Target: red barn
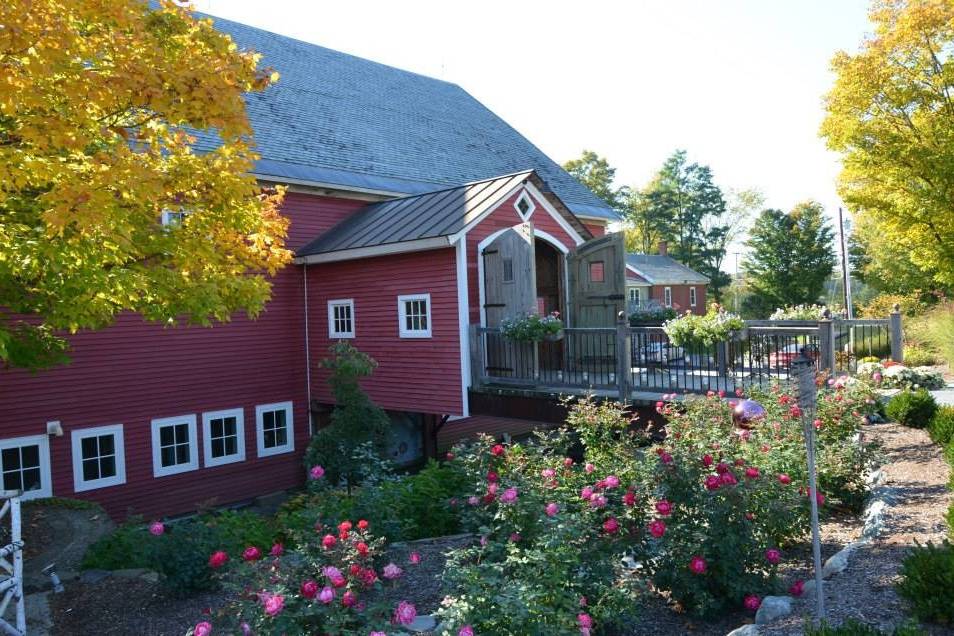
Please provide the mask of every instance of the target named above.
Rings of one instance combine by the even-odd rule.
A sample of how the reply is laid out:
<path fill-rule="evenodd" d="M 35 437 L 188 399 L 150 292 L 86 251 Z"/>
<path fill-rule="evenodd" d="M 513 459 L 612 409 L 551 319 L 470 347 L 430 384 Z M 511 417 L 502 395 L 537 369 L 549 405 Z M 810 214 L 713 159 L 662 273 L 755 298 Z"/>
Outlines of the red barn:
<path fill-rule="evenodd" d="M 264 93 L 247 97 L 259 155 L 254 174 L 263 182 L 290 186 L 282 211 L 291 221 L 288 244 L 298 257 L 274 278 L 272 298 L 255 322 L 240 316 L 212 328 L 169 328 L 124 314 L 109 329 L 72 336 L 72 363 L 40 373 L 0 370 L 0 471 L 5 489 L 25 489 L 27 497 L 60 496 L 97 500 L 117 519 L 132 513 L 154 516 L 191 512 L 204 503 L 230 504 L 300 484 L 305 474 L 300 459 L 313 427 L 332 400 L 320 362 L 334 340 L 347 339 L 379 361 L 377 372 L 364 384 L 371 397 L 391 414 L 397 431 L 409 431 L 394 450 L 398 459 L 419 452 L 421 424 L 468 414 L 469 358 L 467 334 L 471 324 L 498 325 L 504 318 L 528 311 L 560 311 L 572 325 L 604 324 L 614 318 L 625 288 L 626 269 L 620 236 L 602 234 L 616 217 L 612 210 L 529 142 L 460 87 L 228 21 L 215 20 L 241 47 L 258 50 L 283 79 Z M 200 152 L 216 143 L 208 133 L 195 144 Z M 573 292 L 585 288 L 595 300 Z"/>

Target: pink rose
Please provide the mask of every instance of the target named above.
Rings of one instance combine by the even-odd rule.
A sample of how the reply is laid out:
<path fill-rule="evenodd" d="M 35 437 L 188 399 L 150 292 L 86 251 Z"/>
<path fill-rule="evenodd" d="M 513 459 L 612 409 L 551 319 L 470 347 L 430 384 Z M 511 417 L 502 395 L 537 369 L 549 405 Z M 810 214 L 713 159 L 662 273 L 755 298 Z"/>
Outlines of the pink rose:
<path fill-rule="evenodd" d="M 416 609 L 414 605 L 406 601 L 401 601 L 398 605 L 395 611 L 393 621 L 395 624 L 408 625 L 414 621 L 417 615 Z"/>
<path fill-rule="evenodd" d="M 546 479 L 551 479 L 556 476 L 556 471 L 551 468 L 546 468 L 541 471 L 541 476 Z"/>
<path fill-rule="evenodd" d="M 270 551 L 270 555 L 274 557 L 279 557 L 284 553 L 284 548 L 282 543 L 275 543 L 272 547 Z"/>
<path fill-rule="evenodd" d="M 751 594 L 744 597 L 744 606 L 747 610 L 752 611 L 757 611 L 761 604 L 761 598 L 755 594 Z"/>
<path fill-rule="evenodd" d="M 343 594 L 341 602 L 344 607 L 351 607 L 355 605 L 357 601 L 356 595 L 350 589 Z"/>
<path fill-rule="evenodd" d="M 633 507 L 636 502 L 636 498 L 635 494 L 632 490 L 628 490 L 623 497 L 623 503 L 628 507 Z"/>
<path fill-rule="evenodd" d="M 502 503 L 508 504 L 513 503 L 517 500 L 518 496 L 518 492 L 516 488 L 512 487 L 506 489 L 502 495 L 500 499 Z"/>
<path fill-rule="evenodd" d="M 588 500 L 592 497 L 594 491 L 591 486 L 586 486 L 581 490 L 580 495 L 581 499 Z"/>
<path fill-rule="evenodd" d="M 319 465 L 314 465 L 309 471 L 309 478 L 312 480 L 317 480 L 322 478 L 325 473 L 325 469 Z"/>
<path fill-rule="evenodd" d="M 774 548 L 768 548 L 765 553 L 765 557 L 768 562 L 772 564 L 776 564 L 780 562 L 781 558 L 781 554 L 779 550 Z"/>
<path fill-rule="evenodd" d="M 158 521 L 153 521 L 149 526 L 149 531 L 152 535 L 156 536 L 160 536 L 165 533 L 165 528 L 164 524 Z"/>
<path fill-rule="evenodd" d="M 690 561 L 689 568 L 692 573 L 699 575 L 705 573 L 707 566 L 706 561 L 702 557 L 698 556 L 694 556 Z"/>
<path fill-rule="evenodd" d="M 331 548 L 337 543 L 337 539 L 331 534 L 328 534 L 323 537 L 322 541 L 322 545 L 326 550 Z"/>
<path fill-rule="evenodd" d="M 212 632 L 212 626 L 208 621 L 203 621 L 195 625 L 193 632 L 195 636 L 209 636 Z"/>
<path fill-rule="evenodd" d="M 281 595 L 270 595 L 265 599 L 264 608 L 266 614 L 272 617 L 274 617 L 282 611 L 284 604 L 284 597 Z"/>
<path fill-rule="evenodd" d="M 716 466 L 716 472 L 720 474 L 726 474 L 729 470 L 729 465 L 724 462 L 719 462 Z"/>
<path fill-rule="evenodd" d="M 667 516 L 671 514 L 672 510 L 672 505 L 669 501 L 665 500 L 660 500 L 655 504 L 655 508 L 658 513 L 663 516 Z"/>
<path fill-rule="evenodd" d="M 574 461 L 572 458 L 566 457 L 563 462 L 565 467 L 567 468 L 572 467 L 573 463 L 574 465 Z"/>
<path fill-rule="evenodd" d="M 319 589 L 316 581 L 310 579 L 305 581 L 301 584 L 300 589 L 301 595 L 305 598 L 310 599 L 314 599 L 318 594 Z"/>
<path fill-rule="evenodd" d="M 218 568 L 225 564 L 228 560 L 228 556 L 225 552 L 220 550 L 215 552 L 210 556 L 208 564 L 212 569 Z"/>
<path fill-rule="evenodd" d="M 721 484 L 721 480 L 719 475 L 713 474 L 705 477 L 705 486 L 707 490 L 714 491 L 720 488 Z"/>
<path fill-rule="evenodd" d="M 620 481 L 618 477 L 614 475 L 609 475 L 603 480 L 606 488 L 611 489 L 618 487 L 620 485 Z"/>
<path fill-rule="evenodd" d="M 557 503 L 550 502 L 552 503 L 548 503 L 545 509 L 545 512 L 548 517 L 553 517 L 557 515 L 559 511 L 559 507 Z"/>
<path fill-rule="evenodd" d="M 791 483 L 791 479 L 789 475 L 788 475 L 784 473 L 778 475 L 778 480 L 781 484 L 785 485 L 789 485 Z"/>
<path fill-rule="evenodd" d="M 804 590 L 804 581 L 800 580 L 796 580 L 788 589 L 789 594 L 794 597 L 799 597 L 803 594 Z"/>
<path fill-rule="evenodd" d="M 386 579 L 393 580 L 401 576 L 403 572 L 402 569 L 392 562 L 385 565 L 382 571 L 382 576 Z"/>
<path fill-rule="evenodd" d="M 713 457 L 709 454 L 705 454 L 702 458 L 702 462 L 705 467 L 711 467 L 713 463 Z"/>
<path fill-rule="evenodd" d="M 648 525 L 649 530 L 652 536 L 656 538 L 661 538 L 664 534 L 666 530 L 666 525 L 662 520 L 656 519 Z"/>
<path fill-rule="evenodd" d="M 749 479 L 757 479 L 760 475 L 758 468 L 750 466 L 746 468 L 745 472 L 745 476 Z"/>
<path fill-rule="evenodd" d="M 242 556 L 243 559 L 248 562 L 255 561 L 261 558 L 261 553 L 260 549 L 254 546 L 250 546 L 243 551 Z"/>
<path fill-rule="evenodd" d="M 497 444 L 491 448 L 491 453 L 495 456 L 499 457 L 505 454 L 505 449 L 503 445 Z"/>
<path fill-rule="evenodd" d="M 325 604 L 330 604 L 334 600 L 335 594 L 334 589 L 328 586 L 324 586 L 318 595 L 318 599 Z"/>
<path fill-rule="evenodd" d="M 590 463 L 587 463 L 584 468 L 586 473 L 590 474 L 594 472 L 595 468 L 594 464 Z"/>
<path fill-rule="evenodd" d="M 729 472 L 727 472 L 721 475 L 720 480 L 723 485 L 729 485 L 729 486 L 737 484 L 737 480 L 733 474 Z"/>
<path fill-rule="evenodd" d="M 410 553 L 409 558 L 409 563 L 416 565 L 421 562 L 421 555 L 415 551 Z"/>
<path fill-rule="evenodd" d="M 479 504 L 479 498 L 476 496 L 470 496 L 467 501 L 468 505 L 473 506 L 475 506 Z"/>
<path fill-rule="evenodd" d="M 474 632 L 473 628 L 469 625 L 464 625 L 458 632 L 458 636 L 474 636 Z"/>
<path fill-rule="evenodd" d="M 577 618 L 578 620 L 578 624 L 581 629 L 591 629 L 593 625 L 593 620 L 588 614 L 584 613 L 580 613 Z"/>
<path fill-rule="evenodd" d="M 619 525 L 618 521 L 614 518 L 610 516 L 603 524 L 603 530 L 609 534 L 615 534 L 619 529 Z"/>

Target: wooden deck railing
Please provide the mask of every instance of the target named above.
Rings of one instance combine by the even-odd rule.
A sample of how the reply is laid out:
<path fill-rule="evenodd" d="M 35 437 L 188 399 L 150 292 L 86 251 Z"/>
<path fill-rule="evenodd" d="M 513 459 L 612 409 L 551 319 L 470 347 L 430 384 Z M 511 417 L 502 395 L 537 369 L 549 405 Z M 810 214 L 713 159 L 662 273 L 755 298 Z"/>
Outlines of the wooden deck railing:
<path fill-rule="evenodd" d="M 864 356 L 902 360 L 900 313 L 895 313 L 888 319 L 797 321 L 746 321 L 745 329 L 731 340 L 707 346 L 674 346 L 660 326 L 630 326 L 624 322 L 613 328 L 565 328 L 560 339 L 535 343 L 513 342 L 497 330 L 472 325 L 470 335 L 472 387 L 509 387 L 556 392 L 571 390 L 590 390 L 606 395 L 631 397 L 649 393 L 725 391 L 787 379 L 791 360 L 804 348 L 811 352 L 819 369 L 835 372 L 852 371 Z"/>

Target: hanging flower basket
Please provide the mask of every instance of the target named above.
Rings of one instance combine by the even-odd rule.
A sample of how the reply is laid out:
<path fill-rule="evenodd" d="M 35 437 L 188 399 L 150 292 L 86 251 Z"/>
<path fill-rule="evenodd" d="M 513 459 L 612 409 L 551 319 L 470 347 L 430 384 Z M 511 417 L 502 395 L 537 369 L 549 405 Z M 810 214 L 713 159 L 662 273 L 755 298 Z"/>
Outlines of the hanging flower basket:
<path fill-rule="evenodd" d="M 555 336 L 559 339 L 563 337 L 563 325 L 558 312 L 554 312 L 543 317 L 533 313 L 503 321 L 501 331 L 504 336 L 510 340 L 518 342 L 538 342 Z"/>
<path fill-rule="evenodd" d="M 742 338 L 742 332 L 746 330 L 744 321 L 737 315 L 718 309 L 713 309 L 703 316 L 694 315 L 688 312 L 682 316 L 666 322 L 662 327 L 674 346 L 698 346 L 707 347 L 719 342 L 727 341 L 736 337 Z"/>
<path fill-rule="evenodd" d="M 561 329 L 558 333 L 549 333 L 544 336 L 544 340 L 548 342 L 557 342 L 563 340 L 566 333 Z"/>

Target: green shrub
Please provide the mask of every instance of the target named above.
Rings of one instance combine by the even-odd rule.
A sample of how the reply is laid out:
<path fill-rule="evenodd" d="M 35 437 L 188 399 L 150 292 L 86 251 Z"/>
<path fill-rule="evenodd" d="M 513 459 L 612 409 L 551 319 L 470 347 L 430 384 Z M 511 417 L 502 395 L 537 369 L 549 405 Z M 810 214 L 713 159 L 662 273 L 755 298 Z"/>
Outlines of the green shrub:
<path fill-rule="evenodd" d="M 304 455 L 305 468 L 310 469 L 315 466 L 323 467 L 325 481 L 333 486 L 343 485 L 350 490 L 378 473 L 383 461 L 382 454 L 390 439 L 391 429 L 390 420 L 385 411 L 373 403 L 359 385 L 360 379 L 371 375 L 377 364 L 372 358 L 354 348 L 350 343 L 340 341 L 331 347 L 332 357 L 321 361 L 321 367 L 330 370 L 329 382 L 333 392 L 336 405 L 331 417 L 331 424 L 314 435 Z"/>
<path fill-rule="evenodd" d="M 954 437 L 954 406 L 942 406 L 937 411 L 931 420 L 929 426 L 929 432 L 932 440 L 937 443 L 943 446 L 948 444 Z"/>
<path fill-rule="evenodd" d="M 950 365 L 954 366 L 954 305 L 949 303 L 932 309 L 916 322 L 917 331 L 919 338 L 924 344 L 937 351 L 941 358 Z"/>
<path fill-rule="evenodd" d="M 949 541 L 945 540 L 942 545 L 927 544 L 923 546 L 919 545 L 912 549 L 905 558 L 900 571 L 901 579 L 898 585 L 898 593 L 910 602 L 913 615 L 920 620 L 948 624 L 954 621 L 954 546 Z"/>
<path fill-rule="evenodd" d="M 911 367 L 932 366 L 939 364 L 939 357 L 935 351 L 916 345 L 909 345 L 904 347 L 904 364 Z"/>
<path fill-rule="evenodd" d="M 954 502 L 953 500 L 948 509 L 946 516 L 946 520 L 948 527 L 948 533 L 952 540 L 954 537 Z"/>
<path fill-rule="evenodd" d="M 898 627 L 889 633 L 872 626 L 860 622 L 850 617 L 838 627 L 832 627 L 823 622 L 819 627 L 807 626 L 804 632 L 805 636 L 921 636 L 926 633 L 915 625 L 909 623 Z"/>
<path fill-rule="evenodd" d="M 921 389 L 916 391 L 904 390 L 893 397 L 889 402 L 886 408 L 886 414 L 890 419 L 906 426 L 917 428 L 925 428 L 931 421 L 938 408 L 935 400 L 928 391 Z"/>
<path fill-rule="evenodd" d="M 402 525 L 402 534 L 406 540 L 412 540 L 458 533 L 461 527 L 458 502 L 455 497 L 464 490 L 467 477 L 460 471 L 432 460 L 419 473 L 406 477 L 395 508 Z"/>
<path fill-rule="evenodd" d="M 150 536 L 142 518 L 138 517 L 132 517 L 109 534 L 101 538 L 89 546 L 81 563 L 81 569 L 95 569 L 112 570 L 128 568 L 149 568 L 148 554 L 140 548 L 148 541 Z"/>

